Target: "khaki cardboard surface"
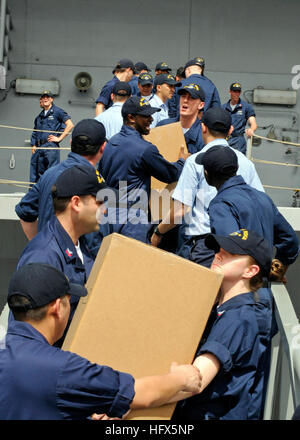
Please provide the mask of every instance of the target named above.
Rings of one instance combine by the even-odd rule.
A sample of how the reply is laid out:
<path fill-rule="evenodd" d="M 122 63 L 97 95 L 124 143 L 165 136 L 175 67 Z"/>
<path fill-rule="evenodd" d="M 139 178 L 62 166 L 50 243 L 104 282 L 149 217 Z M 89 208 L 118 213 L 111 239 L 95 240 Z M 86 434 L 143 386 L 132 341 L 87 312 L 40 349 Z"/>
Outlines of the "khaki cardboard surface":
<path fill-rule="evenodd" d="M 188 152 L 180 121 L 175 123 L 169 124 L 151 129 L 150 134 L 143 137 L 157 147 L 159 151 L 165 159 L 171 162 L 176 162 L 179 157 L 181 147 L 184 146 L 185 153 Z M 172 193 L 176 185 L 176 182 L 167 184 L 152 177 L 151 180 L 151 189 L 150 204 L 152 221 L 156 221 L 162 219 L 167 213 L 172 203 L 173 203 L 171 198 L 168 194 L 167 190 Z"/>
<path fill-rule="evenodd" d="M 217 295 L 222 279 L 221 275 L 175 255 L 119 234 L 111 234 L 104 239 L 87 283 L 88 295 L 80 300 L 62 349 L 72 351 L 94 362 L 131 374 L 136 378 L 148 375 L 167 373 L 173 360 L 179 363 L 191 363 Z M 170 419 L 175 407 L 175 403 L 154 409 L 133 411 L 129 414 L 129 419 Z"/>
<path fill-rule="evenodd" d="M 179 158 L 180 150 L 183 145 L 186 153 L 187 153 L 187 148 L 180 121 L 175 123 L 169 124 L 151 129 L 149 135 L 145 135 L 144 139 L 150 142 L 156 146 L 163 157 L 167 160 L 171 162 L 176 162 Z M 159 190 L 164 188 L 168 185 L 152 177 L 151 182 L 151 188 Z"/>

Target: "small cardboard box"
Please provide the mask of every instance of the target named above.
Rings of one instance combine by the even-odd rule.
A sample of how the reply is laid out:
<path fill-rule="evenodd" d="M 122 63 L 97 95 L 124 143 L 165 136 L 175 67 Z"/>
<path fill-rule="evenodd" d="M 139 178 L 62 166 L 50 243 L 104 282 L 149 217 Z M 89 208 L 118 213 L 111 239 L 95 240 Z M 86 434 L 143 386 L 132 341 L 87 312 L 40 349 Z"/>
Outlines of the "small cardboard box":
<path fill-rule="evenodd" d="M 156 146 L 163 157 L 170 162 L 176 162 L 179 158 L 181 148 L 183 145 L 185 153 L 188 152 L 180 121 L 151 129 L 150 134 L 143 137 Z M 167 214 L 173 202 L 171 196 L 172 193 L 177 183 L 175 182 L 167 184 L 152 177 L 151 180 L 151 193 L 149 202 L 151 211 L 151 218 L 153 222 L 160 220 Z"/>
<path fill-rule="evenodd" d="M 222 279 L 221 275 L 194 263 L 172 254 L 130 238 L 115 233 L 104 238 L 87 283 L 88 295 L 80 300 L 62 349 L 72 351 L 96 363 L 109 366 L 115 369 L 132 374 L 136 378 L 151 375 L 167 373 L 173 360 L 181 364 L 192 362 L 209 315 L 216 298 Z M 175 403 L 158 408 L 134 411 L 129 414 L 129 419 L 170 419 L 175 407 Z"/>

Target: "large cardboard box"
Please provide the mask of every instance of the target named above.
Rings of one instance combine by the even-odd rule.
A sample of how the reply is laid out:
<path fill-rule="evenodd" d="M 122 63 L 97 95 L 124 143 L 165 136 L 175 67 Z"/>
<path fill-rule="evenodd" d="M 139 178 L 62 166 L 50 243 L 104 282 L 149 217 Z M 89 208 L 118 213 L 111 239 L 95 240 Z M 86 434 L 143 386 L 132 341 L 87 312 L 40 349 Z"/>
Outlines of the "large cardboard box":
<path fill-rule="evenodd" d="M 219 289 L 222 279 L 221 275 L 194 263 L 172 254 L 130 238 L 115 233 L 104 238 L 87 283 L 88 294 L 86 298 L 81 298 L 62 348 L 69 350 L 87 358 L 91 361 L 130 373 L 136 378 L 148 375 L 167 373 L 173 360 L 179 363 L 191 363 Z M 176 404 L 171 404 L 156 409 L 134 411 L 129 414 L 129 419 L 170 419 Z"/>
<path fill-rule="evenodd" d="M 146 140 L 157 146 L 159 151 L 165 159 L 171 162 L 176 162 L 178 159 L 182 145 L 184 148 L 184 153 L 188 152 L 180 121 L 175 123 L 169 124 L 153 128 L 148 135 L 144 136 Z M 167 184 L 152 177 L 151 180 L 151 190 L 150 201 L 151 217 L 153 222 L 160 220 L 167 214 L 172 204 L 171 195 L 177 183 L 175 182 Z"/>

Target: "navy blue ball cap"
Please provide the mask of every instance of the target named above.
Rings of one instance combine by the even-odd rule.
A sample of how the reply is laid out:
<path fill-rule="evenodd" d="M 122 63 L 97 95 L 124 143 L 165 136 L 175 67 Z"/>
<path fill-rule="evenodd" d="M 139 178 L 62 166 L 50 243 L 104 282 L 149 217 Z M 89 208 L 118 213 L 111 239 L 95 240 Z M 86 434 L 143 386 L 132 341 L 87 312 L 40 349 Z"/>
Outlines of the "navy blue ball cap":
<path fill-rule="evenodd" d="M 60 174 L 55 183 L 56 191 L 52 191 L 52 196 L 58 198 L 66 198 L 71 197 L 76 195 L 79 196 L 91 195 L 96 196 L 98 192 L 103 189 L 107 189 L 107 186 L 103 178 L 97 170 L 90 166 L 77 165 L 67 169 L 62 173 Z"/>
<path fill-rule="evenodd" d="M 144 85 L 149 84 L 153 84 L 154 81 L 152 75 L 150 73 L 144 72 L 145 73 L 141 73 L 138 78 L 138 83 L 143 86 Z"/>
<path fill-rule="evenodd" d="M 41 97 L 47 96 L 53 98 L 54 98 L 54 96 L 51 91 L 47 90 L 45 90 L 41 93 L 40 97 L 43 98 Z"/>
<path fill-rule="evenodd" d="M 232 254 L 243 255 L 248 255 L 255 259 L 261 268 L 262 272 L 262 275 L 268 277 L 270 272 L 272 261 L 272 248 L 267 240 L 266 240 L 253 231 L 245 229 L 242 229 L 225 236 L 210 234 L 205 238 L 205 245 L 216 252 L 219 252 L 220 248 Z"/>
<path fill-rule="evenodd" d="M 242 88 L 240 83 L 239 83 L 235 82 L 237 83 L 232 83 L 230 86 L 230 90 L 233 91 L 238 91 L 240 92 Z"/>
<path fill-rule="evenodd" d="M 124 68 L 128 68 L 132 69 L 135 74 L 136 72 L 136 70 L 133 61 L 129 59 L 122 59 L 118 61 L 112 73 L 115 73 L 115 70 Z"/>
<path fill-rule="evenodd" d="M 156 76 L 154 80 L 154 85 L 160 85 L 165 83 L 171 85 L 177 86 L 181 86 L 181 82 L 177 81 L 174 75 L 167 73 L 169 74 L 161 74 Z"/>
<path fill-rule="evenodd" d="M 232 120 L 230 112 L 220 107 L 212 107 L 204 112 L 201 120 L 207 127 L 215 131 L 227 134 L 231 126 Z"/>
<path fill-rule="evenodd" d="M 151 71 L 145 63 L 141 62 L 137 62 L 135 65 L 135 69 L 137 73 L 142 72 L 140 71 L 145 70 L 149 72 Z"/>
<path fill-rule="evenodd" d="M 156 68 L 155 66 L 155 70 L 157 70 L 168 71 L 168 72 L 172 70 L 168 65 L 167 63 L 163 61 L 164 62 L 157 63 Z"/>
<path fill-rule="evenodd" d="M 117 81 L 112 90 L 112 92 L 114 95 L 123 96 L 131 96 L 132 92 L 132 90 L 128 82 L 122 81 Z"/>
<path fill-rule="evenodd" d="M 13 307 L 13 311 L 19 308 L 23 311 L 40 307 L 42 307 L 67 294 L 78 297 L 86 296 L 88 293 L 87 289 L 83 286 L 78 284 L 70 283 L 68 279 L 64 273 L 55 268 L 50 265 L 42 263 L 29 263 L 16 270 L 13 274 L 9 284 L 7 300 L 10 308 L 10 300 L 13 295 L 20 295 L 26 297 L 30 304 L 26 305 L 24 310 L 24 306 L 19 306 Z"/>
<path fill-rule="evenodd" d="M 195 161 L 198 164 L 203 165 L 204 169 L 211 175 L 221 176 L 227 176 L 229 177 L 235 175 L 238 169 L 238 161 L 236 153 L 229 147 L 221 145 L 215 145 L 210 148 L 206 151 L 197 155 Z"/>
<path fill-rule="evenodd" d="M 84 145 L 97 146 L 101 146 L 105 142 L 106 138 L 106 131 L 104 125 L 99 121 L 95 119 L 83 119 L 76 124 L 72 132 L 72 143 L 77 144 L 79 143 Z"/>
<path fill-rule="evenodd" d="M 178 90 L 178 95 L 181 95 L 187 92 L 188 93 L 190 94 L 193 99 L 200 99 L 203 103 L 205 100 L 205 93 L 203 89 L 198 85 L 193 83 L 189 83 L 191 84 L 188 84 L 179 89 Z"/>
<path fill-rule="evenodd" d="M 125 117 L 130 114 L 135 115 L 149 116 L 157 112 L 161 111 L 161 109 L 160 108 L 152 107 L 146 99 L 137 96 L 133 96 L 129 98 L 128 98 L 122 107 L 122 116 Z"/>
<path fill-rule="evenodd" d="M 190 66 L 196 65 L 201 67 L 204 68 L 205 66 L 205 62 L 204 58 L 200 57 L 196 57 L 188 61 L 185 65 L 184 69 L 185 69 Z"/>

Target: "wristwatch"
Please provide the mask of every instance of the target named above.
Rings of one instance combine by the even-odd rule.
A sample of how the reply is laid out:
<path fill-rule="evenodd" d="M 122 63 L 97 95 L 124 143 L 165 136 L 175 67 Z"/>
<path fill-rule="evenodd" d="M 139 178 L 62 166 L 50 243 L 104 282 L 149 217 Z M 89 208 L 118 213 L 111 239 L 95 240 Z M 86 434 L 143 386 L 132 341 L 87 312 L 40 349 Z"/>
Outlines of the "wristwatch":
<path fill-rule="evenodd" d="M 158 229 L 158 225 L 157 225 L 154 230 L 153 233 L 158 236 L 161 237 L 164 235 L 164 234 L 159 231 Z"/>

